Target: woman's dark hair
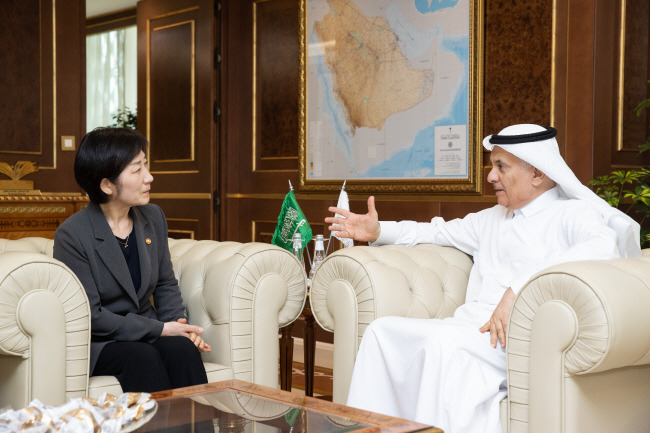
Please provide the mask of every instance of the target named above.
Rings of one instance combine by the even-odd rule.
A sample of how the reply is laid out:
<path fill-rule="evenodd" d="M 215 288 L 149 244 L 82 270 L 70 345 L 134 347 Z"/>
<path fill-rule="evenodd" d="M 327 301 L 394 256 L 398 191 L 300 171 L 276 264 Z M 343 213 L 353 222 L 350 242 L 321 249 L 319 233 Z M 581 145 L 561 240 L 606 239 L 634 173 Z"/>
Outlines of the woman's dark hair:
<path fill-rule="evenodd" d="M 147 140 L 139 131 L 128 128 L 121 128 L 99 127 L 88 133 L 82 140 L 76 155 L 74 166 L 75 179 L 79 185 L 88 195 L 91 202 L 98 204 L 107 203 L 108 197 L 100 188 L 101 181 L 105 178 L 114 183 L 125 168 L 141 151 L 146 152 Z"/>

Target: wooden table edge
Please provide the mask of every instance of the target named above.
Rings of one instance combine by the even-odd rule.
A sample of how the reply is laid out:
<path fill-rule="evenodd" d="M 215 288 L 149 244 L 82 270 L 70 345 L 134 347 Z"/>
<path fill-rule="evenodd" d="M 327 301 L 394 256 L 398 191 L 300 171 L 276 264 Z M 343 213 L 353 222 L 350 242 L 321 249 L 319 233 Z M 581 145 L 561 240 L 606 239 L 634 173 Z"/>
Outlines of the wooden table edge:
<path fill-rule="evenodd" d="M 362 410 L 306 396 L 302 396 L 278 389 L 234 379 L 189 387 L 156 392 L 151 394 L 154 399 L 159 401 L 168 399 L 185 397 L 228 389 L 244 392 L 261 397 L 280 401 L 284 403 L 295 405 L 322 412 L 352 419 L 357 421 L 375 425 L 376 426 L 355 431 L 355 433 L 415 433 L 443 433 L 442 429 L 415 422 Z"/>

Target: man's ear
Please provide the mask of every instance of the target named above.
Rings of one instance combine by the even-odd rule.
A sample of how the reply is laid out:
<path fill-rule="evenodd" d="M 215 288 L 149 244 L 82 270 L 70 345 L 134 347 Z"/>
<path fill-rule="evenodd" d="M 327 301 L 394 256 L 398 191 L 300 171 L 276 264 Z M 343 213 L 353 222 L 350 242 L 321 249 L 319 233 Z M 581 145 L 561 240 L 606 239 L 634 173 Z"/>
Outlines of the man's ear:
<path fill-rule="evenodd" d="M 113 195 L 115 185 L 110 181 L 106 178 L 103 178 L 101 182 L 100 183 L 100 188 L 105 194 L 109 196 L 109 197 Z"/>
<path fill-rule="evenodd" d="M 533 186 L 538 187 L 541 185 L 548 179 L 545 173 L 534 167 L 533 168 L 533 175 L 532 182 Z"/>

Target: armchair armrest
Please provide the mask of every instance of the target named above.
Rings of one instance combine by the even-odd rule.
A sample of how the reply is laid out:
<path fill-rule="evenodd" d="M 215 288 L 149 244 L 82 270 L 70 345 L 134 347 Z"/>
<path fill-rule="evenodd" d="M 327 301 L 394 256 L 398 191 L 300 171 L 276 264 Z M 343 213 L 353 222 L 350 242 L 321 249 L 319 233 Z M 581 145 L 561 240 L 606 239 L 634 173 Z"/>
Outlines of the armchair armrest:
<path fill-rule="evenodd" d="M 290 324 L 301 314 L 306 298 L 306 277 L 304 271 L 291 253 L 276 246 L 260 243 L 250 243 L 180 240 L 170 240 L 170 252 L 190 322 L 204 328 L 204 338 L 213 348 L 212 352 L 203 354 L 204 361 L 233 367 L 234 378 L 278 388 L 279 328 Z"/>
<path fill-rule="evenodd" d="M 0 346 L 0 408 L 9 405 L 18 409 L 35 398 L 52 405 L 65 403 L 69 398 L 86 396 L 88 387 L 88 369 L 90 334 L 90 311 L 85 291 L 76 277 L 63 263 L 42 254 L 16 251 L 0 252 Z"/>
<path fill-rule="evenodd" d="M 333 401 L 345 404 L 355 359 L 363 333 L 371 321 L 384 316 L 398 316 L 420 318 L 441 318 L 450 316 L 464 301 L 472 261 L 470 257 L 456 249 L 428 244 L 421 244 L 413 247 L 395 246 L 367 247 L 361 246 L 340 250 L 327 257 L 317 271 L 312 282 L 310 300 L 314 317 L 323 329 L 334 332 L 334 368 Z"/>
<path fill-rule="evenodd" d="M 549 268 L 535 275 L 519 293 L 513 306 L 508 332 L 507 350 L 509 410 L 511 424 L 544 426 L 549 431 L 561 431 L 562 405 L 556 403 L 562 400 L 564 378 L 606 372 L 618 368 L 650 364 L 650 259 L 647 255 L 641 258 L 566 263 Z"/>

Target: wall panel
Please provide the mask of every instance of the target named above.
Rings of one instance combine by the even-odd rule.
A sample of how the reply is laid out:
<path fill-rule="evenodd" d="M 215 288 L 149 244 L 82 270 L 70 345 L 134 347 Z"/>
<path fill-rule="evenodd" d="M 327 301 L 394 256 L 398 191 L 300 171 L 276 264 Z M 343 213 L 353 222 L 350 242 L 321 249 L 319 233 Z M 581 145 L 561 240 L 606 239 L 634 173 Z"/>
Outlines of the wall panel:
<path fill-rule="evenodd" d="M 253 3 L 253 26 L 254 46 L 253 61 L 254 65 L 253 78 L 254 93 L 253 100 L 254 105 L 253 122 L 253 161 L 255 171 L 286 169 L 296 170 L 298 166 L 298 113 L 296 109 L 296 102 L 299 97 L 299 69 L 298 42 L 296 38 L 298 31 L 298 2 L 267 1 Z"/>
<path fill-rule="evenodd" d="M 3 5 L 3 9 L 11 11 L 16 19 L 2 21 L 2 34 L 7 35 L 0 40 L 0 51 L 4 58 L 3 64 L 10 67 L 0 69 L 0 92 L 6 100 L 0 120 L 0 140 L 3 144 L 0 153 L 18 153 L 42 156 L 43 141 L 51 145 L 52 141 L 52 124 L 53 120 L 50 109 L 46 129 L 50 133 L 44 137 L 42 127 L 43 108 L 41 100 L 45 99 L 45 105 L 52 105 L 54 96 L 52 87 L 53 65 L 51 53 L 52 40 L 53 10 L 51 2 L 42 3 L 38 0 L 23 1 L 19 0 L 10 0 Z M 44 44 L 47 52 L 42 53 Z M 15 126 L 22 125 L 21 129 Z"/>
<path fill-rule="evenodd" d="M 485 81 L 484 128 L 486 134 L 494 133 L 513 123 L 532 123 L 548 125 L 550 121 L 551 106 L 552 18 L 553 11 L 549 1 L 526 1 L 492 0 L 485 3 Z"/>
<path fill-rule="evenodd" d="M 639 117 L 635 114 L 635 109 L 640 102 L 649 97 L 648 79 L 650 81 L 650 29 L 648 24 L 650 20 L 650 2 L 643 0 L 625 0 L 620 2 L 616 16 L 619 17 L 618 24 L 619 42 L 617 56 L 621 67 L 618 71 L 619 82 L 617 99 L 619 115 L 617 121 L 618 136 L 616 150 L 636 152 L 639 144 L 644 143 L 649 134 L 650 118 L 645 110 Z"/>
<path fill-rule="evenodd" d="M 213 0 L 143 0 L 138 3 L 137 14 L 138 41 L 138 128 L 149 140 L 148 156 L 153 179 L 151 201 L 161 206 L 169 220 L 170 236 L 200 239 L 216 239 L 216 218 L 213 204 L 217 198 L 217 161 L 218 147 L 213 111 L 215 104 L 217 80 L 214 49 L 217 45 L 216 22 Z"/>
<path fill-rule="evenodd" d="M 635 166 L 650 165 L 650 153 L 639 155 L 636 147 L 645 141 L 649 134 L 649 118 L 647 112 L 637 117 L 633 109 L 644 99 L 648 98 L 649 94 L 647 81 L 650 77 L 650 33 L 647 26 L 650 21 L 650 8 L 646 0 L 626 0 L 606 1 L 602 0 L 597 2 L 596 25 L 594 33 L 597 54 L 593 60 L 594 66 L 593 152 L 594 156 L 593 176 L 603 175 L 617 169 Z"/>
<path fill-rule="evenodd" d="M 150 140 L 151 145 L 150 160 L 152 170 L 164 170 L 167 164 L 175 166 L 174 162 L 194 162 L 195 130 L 195 119 L 196 115 L 194 100 L 196 83 L 194 65 L 195 20 L 173 22 L 172 17 L 154 21 L 150 32 L 149 63 L 150 61 L 149 90 L 150 106 L 149 110 Z M 165 21 L 172 22 L 167 25 Z"/>
<path fill-rule="evenodd" d="M 3 18 L 0 23 L 0 56 L 2 63 L 0 70 L 0 94 L 4 97 L 0 110 L 0 160 L 11 165 L 20 160 L 35 161 L 42 171 L 27 176 L 25 180 L 34 180 L 35 188 L 47 192 L 79 192 L 72 173 L 73 152 L 62 152 L 60 148 L 61 136 L 74 136 L 77 143 L 82 139 L 85 120 L 85 5 L 83 0 L 8 0 L 2 3 Z"/>

